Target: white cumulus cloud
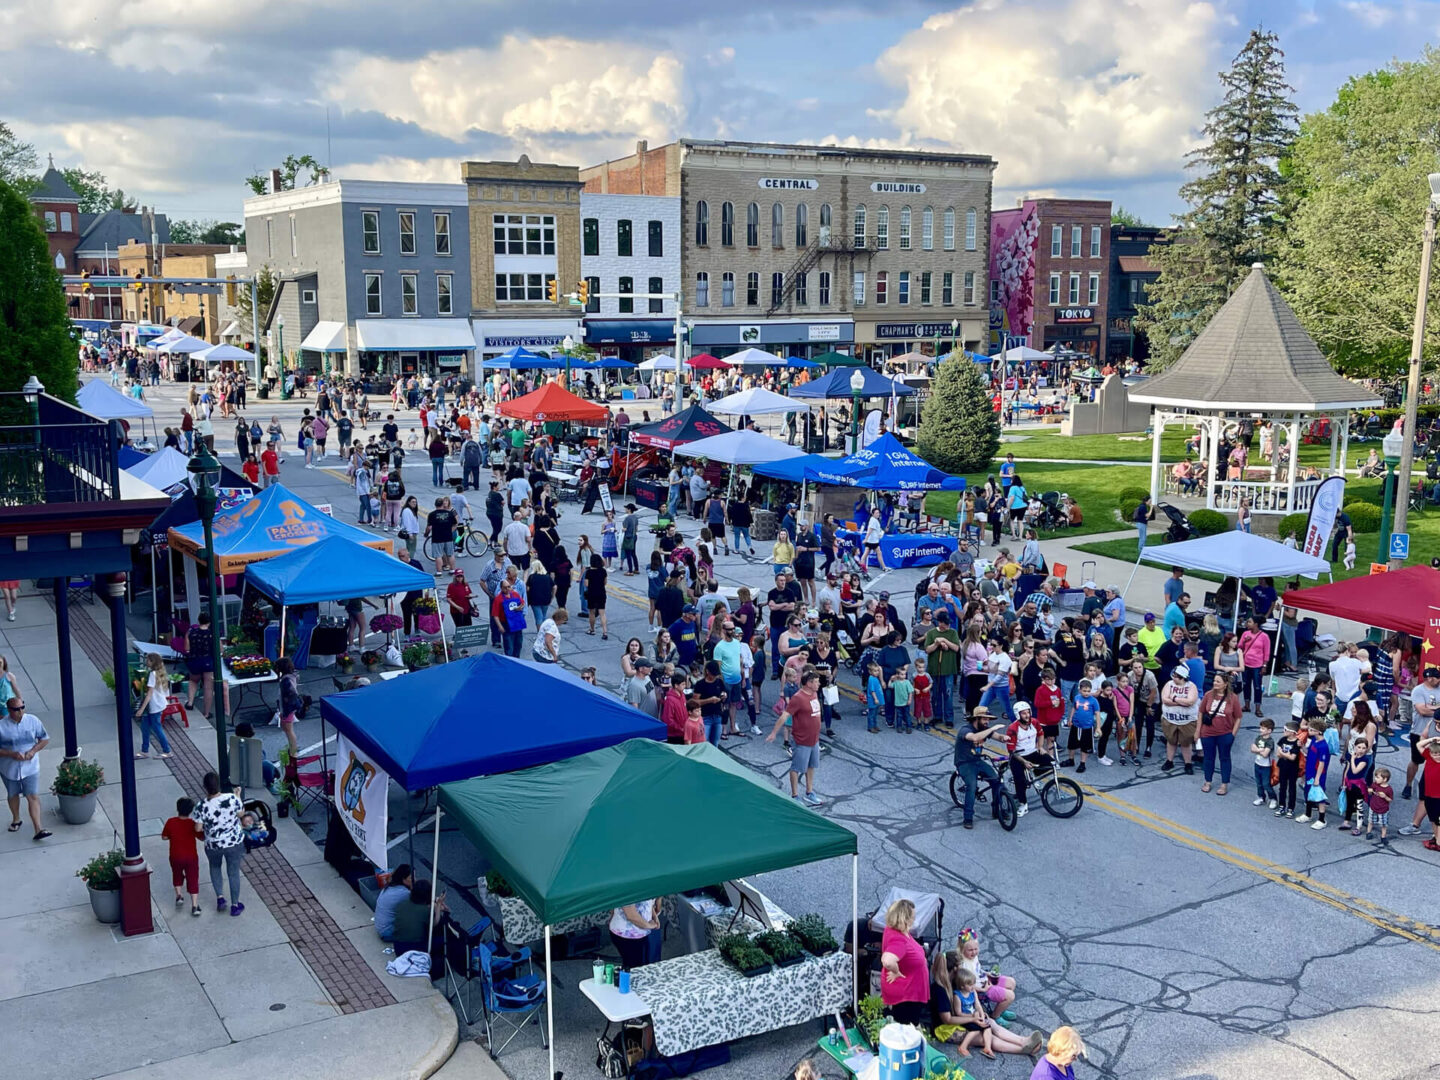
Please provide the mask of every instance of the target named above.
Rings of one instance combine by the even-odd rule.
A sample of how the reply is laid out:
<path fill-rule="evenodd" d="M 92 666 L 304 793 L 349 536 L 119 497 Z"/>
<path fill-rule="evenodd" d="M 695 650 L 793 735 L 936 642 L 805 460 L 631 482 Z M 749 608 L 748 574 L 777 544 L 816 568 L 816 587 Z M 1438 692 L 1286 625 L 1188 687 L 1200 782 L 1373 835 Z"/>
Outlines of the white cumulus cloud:
<path fill-rule="evenodd" d="M 1036 188 L 1096 178 L 1125 179 L 1178 170 L 1184 153 L 1195 145 L 1201 118 L 1219 90 L 1214 73 L 1226 62 L 1217 45 L 1229 21 L 1215 4 L 1190 0 L 980 0 L 973 6 L 934 16 L 882 54 L 877 64 L 881 76 L 904 87 L 904 97 L 894 108 L 874 114 L 894 125 L 901 141 L 989 154 L 997 159 L 996 187 Z"/>

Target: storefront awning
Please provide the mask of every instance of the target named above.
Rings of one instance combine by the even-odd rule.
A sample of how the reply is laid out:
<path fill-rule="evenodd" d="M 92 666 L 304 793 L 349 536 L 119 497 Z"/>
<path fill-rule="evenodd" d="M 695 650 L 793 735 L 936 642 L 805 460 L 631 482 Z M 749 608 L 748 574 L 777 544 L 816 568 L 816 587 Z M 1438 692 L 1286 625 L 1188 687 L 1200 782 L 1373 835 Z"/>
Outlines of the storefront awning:
<path fill-rule="evenodd" d="M 357 346 L 362 351 L 469 351 L 474 349 L 475 342 L 469 323 L 462 319 L 369 319 L 356 322 Z"/>
<path fill-rule="evenodd" d="M 238 337 L 243 335 L 237 320 L 231 320 L 221 330 L 219 336 L 222 339 L 229 337 Z"/>
<path fill-rule="evenodd" d="M 585 325 L 585 341 L 589 344 L 634 344 L 638 345 L 670 343 L 674 341 L 674 320 L 655 319 L 651 320 L 586 320 Z"/>
<path fill-rule="evenodd" d="M 347 352 L 345 325 L 339 322 L 327 321 L 319 321 L 301 343 L 300 349 L 321 352 Z"/>

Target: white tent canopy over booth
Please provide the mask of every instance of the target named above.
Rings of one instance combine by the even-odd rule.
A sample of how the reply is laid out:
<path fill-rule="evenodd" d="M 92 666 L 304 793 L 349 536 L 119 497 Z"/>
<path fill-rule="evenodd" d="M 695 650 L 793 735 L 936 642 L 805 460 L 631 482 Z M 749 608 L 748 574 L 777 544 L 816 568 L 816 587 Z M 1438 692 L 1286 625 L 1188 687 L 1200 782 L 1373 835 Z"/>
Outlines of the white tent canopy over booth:
<path fill-rule="evenodd" d="M 1258 263 L 1172 367 L 1130 391 L 1130 401 L 1152 405 L 1151 498 L 1158 503 L 1167 479 L 1161 464 L 1161 439 L 1167 424 L 1201 429 L 1201 461 L 1207 465 L 1206 508 L 1234 512 L 1245 498 L 1254 513 L 1279 515 L 1310 510 L 1316 490 L 1327 475 L 1344 475 L 1350 410 L 1384 405 L 1371 391 L 1336 374 Z M 1263 467 L 1247 467 L 1243 475 L 1229 478 L 1217 452 L 1223 433 L 1247 420 L 1258 430 L 1267 420 L 1276 427 L 1275 453 L 1278 457 L 1281 429 L 1285 433 L 1288 460 Z M 1316 478 L 1300 480 L 1296 463 L 1304 423 L 1316 420 L 1329 421 L 1329 466 Z"/>
<path fill-rule="evenodd" d="M 811 409 L 810 404 L 774 392 L 762 387 L 755 387 L 728 395 L 707 406 L 707 410 L 713 414 L 751 416 L 791 412 L 806 413 Z"/>

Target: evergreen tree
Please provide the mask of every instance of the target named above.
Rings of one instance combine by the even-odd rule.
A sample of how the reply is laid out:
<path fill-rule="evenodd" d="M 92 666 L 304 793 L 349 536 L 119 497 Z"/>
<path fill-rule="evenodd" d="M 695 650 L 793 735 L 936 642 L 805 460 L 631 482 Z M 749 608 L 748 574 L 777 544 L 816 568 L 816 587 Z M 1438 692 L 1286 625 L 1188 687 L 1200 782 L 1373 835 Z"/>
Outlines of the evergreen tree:
<path fill-rule="evenodd" d="M 1281 194 L 1284 182 L 1278 165 L 1293 143 L 1297 112 L 1285 76 L 1283 58 L 1276 34 L 1256 29 L 1221 79 L 1224 99 L 1207 113 L 1203 132 L 1206 142 L 1188 155 L 1187 167 L 1194 175 L 1179 190 L 1189 208 L 1161 243 L 1151 247 L 1150 258 L 1161 270 L 1137 319 L 1137 329 L 1147 332 L 1152 347 L 1151 368 L 1162 369 L 1178 358 L 1249 271 L 1251 265 L 1275 253 L 1281 228 Z"/>
<path fill-rule="evenodd" d="M 938 365 L 929 396 L 923 406 L 917 437 L 917 449 L 923 458 L 946 472 L 958 474 L 985 470 L 993 460 L 1000 444 L 1001 427 L 998 414 L 993 410 L 990 386 L 984 368 L 966 359 L 963 353 Z"/>
<path fill-rule="evenodd" d="M 77 345 L 72 336 L 62 284 L 49 254 L 47 238 L 28 200 L 14 185 L 0 181 L 0 391 L 19 391 L 33 372 L 41 381 L 49 394 L 73 402 L 77 386 Z"/>

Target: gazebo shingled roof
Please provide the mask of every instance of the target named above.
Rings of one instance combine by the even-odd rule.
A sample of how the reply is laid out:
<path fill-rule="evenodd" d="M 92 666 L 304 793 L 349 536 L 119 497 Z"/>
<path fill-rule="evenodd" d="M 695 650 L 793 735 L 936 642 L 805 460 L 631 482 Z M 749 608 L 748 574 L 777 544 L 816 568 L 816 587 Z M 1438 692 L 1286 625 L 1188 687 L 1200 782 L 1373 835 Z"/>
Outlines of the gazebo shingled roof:
<path fill-rule="evenodd" d="M 1381 406 L 1383 401 L 1366 388 L 1337 374 L 1267 277 L 1262 266 L 1256 263 L 1250 274 L 1214 316 L 1173 367 L 1130 391 L 1132 402 L 1167 407 L 1252 411 L 1325 412 Z"/>

